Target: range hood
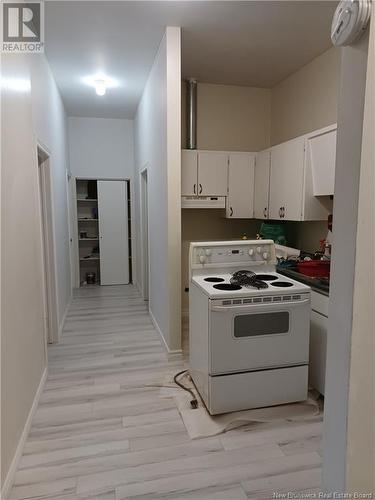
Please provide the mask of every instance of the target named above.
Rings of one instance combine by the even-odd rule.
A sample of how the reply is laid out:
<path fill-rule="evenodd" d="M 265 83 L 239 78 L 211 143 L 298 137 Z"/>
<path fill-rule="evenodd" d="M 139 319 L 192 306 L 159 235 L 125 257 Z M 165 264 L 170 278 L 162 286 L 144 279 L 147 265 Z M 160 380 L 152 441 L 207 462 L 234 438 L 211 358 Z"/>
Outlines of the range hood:
<path fill-rule="evenodd" d="M 210 208 L 217 209 L 226 208 L 226 196 L 181 196 L 181 208 L 204 209 Z"/>

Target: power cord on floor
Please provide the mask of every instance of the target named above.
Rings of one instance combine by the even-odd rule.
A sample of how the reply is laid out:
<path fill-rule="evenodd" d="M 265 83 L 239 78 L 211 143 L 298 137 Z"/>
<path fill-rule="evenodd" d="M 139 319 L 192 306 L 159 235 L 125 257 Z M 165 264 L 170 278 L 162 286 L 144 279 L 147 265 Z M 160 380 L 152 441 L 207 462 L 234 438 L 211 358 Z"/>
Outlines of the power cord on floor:
<path fill-rule="evenodd" d="M 198 407 L 198 401 L 194 394 L 193 390 L 185 386 L 180 382 L 178 381 L 178 377 L 179 377 L 184 374 L 188 373 L 188 370 L 183 370 L 175 375 L 174 377 L 174 381 L 179 387 L 188 392 L 192 395 L 193 399 L 190 402 L 191 408 L 193 409 L 197 409 Z"/>

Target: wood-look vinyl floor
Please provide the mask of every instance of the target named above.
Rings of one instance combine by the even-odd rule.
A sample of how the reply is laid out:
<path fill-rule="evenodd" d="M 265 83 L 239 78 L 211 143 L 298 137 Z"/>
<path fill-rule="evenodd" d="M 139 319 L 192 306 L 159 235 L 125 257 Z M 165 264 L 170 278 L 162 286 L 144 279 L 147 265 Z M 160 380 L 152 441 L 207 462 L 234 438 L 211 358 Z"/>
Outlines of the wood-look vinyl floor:
<path fill-rule="evenodd" d="M 168 358 L 148 314 L 147 306 L 133 286 L 114 286 L 78 290 L 69 310 L 61 343 L 49 348 L 49 374 L 15 478 L 9 499 L 29 499 L 166 500 L 256 500 L 273 498 L 273 491 L 302 493 L 319 491 L 320 481 L 322 417 L 316 417 L 306 422 L 249 425 L 218 436 L 191 441 L 188 436 L 173 400 L 159 398 L 159 387 L 167 374 L 176 372 L 186 365 L 182 356 Z"/>

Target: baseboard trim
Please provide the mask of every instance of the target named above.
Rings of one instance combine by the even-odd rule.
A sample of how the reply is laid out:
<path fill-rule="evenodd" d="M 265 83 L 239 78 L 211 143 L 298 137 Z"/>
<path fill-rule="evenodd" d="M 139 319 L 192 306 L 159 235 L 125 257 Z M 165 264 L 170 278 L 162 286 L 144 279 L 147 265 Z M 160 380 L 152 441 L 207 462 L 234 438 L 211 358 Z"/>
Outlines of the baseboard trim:
<path fill-rule="evenodd" d="M 182 354 L 182 349 L 172 350 L 169 347 L 155 318 L 150 308 L 149 310 L 149 314 L 153 324 L 159 335 L 162 341 L 164 347 L 167 353 L 171 355 L 172 354 Z"/>
<path fill-rule="evenodd" d="M 26 440 L 28 436 L 32 421 L 34 415 L 37 408 L 40 397 L 44 387 L 47 376 L 47 367 L 45 367 L 35 395 L 34 399 L 25 424 L 20 438 L 13 458 L 11 463 L 3 485 L 1 489 L 1 497 L 5 500 L 7 499 L 14 481 L 15 474 L 18 468 L 19 462 L 22 456 Z"/>

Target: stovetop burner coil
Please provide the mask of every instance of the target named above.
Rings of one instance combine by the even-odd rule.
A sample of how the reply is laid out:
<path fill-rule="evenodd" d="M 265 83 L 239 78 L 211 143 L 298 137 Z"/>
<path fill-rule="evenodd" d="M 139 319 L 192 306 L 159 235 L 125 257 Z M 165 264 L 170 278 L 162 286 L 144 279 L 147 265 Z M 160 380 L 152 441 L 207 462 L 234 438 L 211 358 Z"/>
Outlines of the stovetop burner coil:
<path fill-rule="evenodd" d="M 254 288 L 261 289 L 268 288 L 268 284 L 266 282 L 259 280 L 254 272 L 247 270 L 241 270 L 234 273 L 233 274 L 230 280 L 230 284 L 244 286 L 250 288 Z"/>

